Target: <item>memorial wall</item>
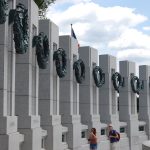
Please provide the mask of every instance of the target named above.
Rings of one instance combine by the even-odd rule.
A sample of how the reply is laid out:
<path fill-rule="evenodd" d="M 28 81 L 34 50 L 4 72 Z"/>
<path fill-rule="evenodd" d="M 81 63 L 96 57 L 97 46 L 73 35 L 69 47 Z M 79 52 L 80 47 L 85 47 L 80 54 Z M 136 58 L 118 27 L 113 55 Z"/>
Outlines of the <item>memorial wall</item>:
<path fill-rule="evenodd" d="M 69 35 L 65 35 L 59 36 L 59 27 L 51 20 L 47 19 L 39 20 L 38 7 L 33 0 L 1 0 L 0 3 L 0 150 L 86 150 L 90 149 L 88 139 L 91 128 L 96 128 L 98 140 L 98 150 L 110 150 L 110 143 L 108 137 L 108 124 L 112 124 L 114 129 L 120 133 L 119 150 L 142 150 L 142 143 L 150 139 L 150 66 L 144 65 L 139 67 L 139 76 L 136 72 L 136 63 L 127 60 L 118 62 L 116 57 L 109 55 L 98 55 L 98 50 L 89 46 L 78 47 L 78 41 Z M 119 70 L 117 70 L 117 62 L 119 65 Z"/>

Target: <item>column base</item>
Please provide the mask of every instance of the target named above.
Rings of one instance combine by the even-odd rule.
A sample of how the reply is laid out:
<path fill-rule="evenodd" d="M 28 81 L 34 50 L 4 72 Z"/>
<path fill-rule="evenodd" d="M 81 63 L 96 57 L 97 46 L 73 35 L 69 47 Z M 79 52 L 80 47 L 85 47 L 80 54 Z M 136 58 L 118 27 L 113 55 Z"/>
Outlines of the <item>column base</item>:
<path fill-rule="evenodd" d="M 117 114 L 111 114 L 105 118 L 107 118 L 107 120 L 102 120 L 100 121 L 108 125 L 111 123 L 112 124 L 114 129 L 118 131 L 120 130 L 120 126 L 119 115 Z"/>
<path fill-rule="evenodd" d="M 18 119 L 17 116 L 1 116 L 0 119 L 0 134 L 8 134 L 12 133 L 17 132 L 17 123 Z"/>
<path fill-rule="evenodd" d="M 22 134 L 24 135 L 24 141 L 21 146 L 21 150 L 41 150 L 42 146 L 42 130 L 40 126 L 40 116 L 19 116 L 18 129 L 19 127 L 18 131 Z"/>
<path fill-rule="evenodd" d="M 100 139 L 101 139 L 101 130 L 100 126 L 101 126 L 100 120 L 100 116 L 98 115 L 88 114 L 85 116 L 86 115 L 82 116 L 81 117 L 81 122 L 86 125 L 87 125 L 88 129 L 87 134 L 86 132 L 87 136 L 87 139 L 85 139 L 86 141 L 89 137 L 89 133 L 90 135 L 91 128 L 96 128 L 97 134 L 98 139 Z M 98 141 L 98 147 L 100 147 L 100 146 L 99 143 L 100 145 L 99 140 Z M 89 145 L 86 144 L 88 147 L 89 150 Z"/>
<path fill-rule="evenodd" d="M 98 115 L 89 115 L 85 116 L 81 116 L 81 122 L 86 125 L 87 125 L 89 130 L 93 127 L 96 128 L 99 133 L 100 131 L 100 116 Z"/>
<path fill-rule="evenodd" d="M 17 131 L 17 116 L 1 116 L 0 119 L 0 149 L 3 150 L 20 150 L 20 146 L 21 142 L 25 141 L 24 140 L 24 136 L 18 132 Z"/>
<path fill-rule="evenodd" d="M 20 146 L 21 144 L 24 140 L 24 136 L 21 134 L 18 133 L 20 132 L 14 132 L 16 133 L 5 134 L 1 135 L 0 133 L 0 149 L 3 150 L 20 150 Z"/>
<path fill-rule="evenodd" d="M 62 125 L 67 127 L 68 129 L 67 137 L 66 139 L 68 144 L 68 148 L 71 150 L 77 150 L 81 149 L 82 146 L 80 146 L 84 143 L 81 143 L 82 139 L 81 140 L 81 135 L 82 125 L 80 119 L 80 115 L 64 115 L 66 116 L 62 116 Z"/>
<path fill-rule="evenodd" d="M 36 128 L 28 129 L 19 129 L 19 132 L 24 135 L 24 141 L 21 146 L 21 150 L 41 150 L 42 135 L 42 131 L 40 127 Z"/>
<path fill-rule="evenodd" d="M 62 132 L 61 117 L 58 115 L 52 115 L 54 116 L 50 115 L 52 116 L 45 116 L 41 117 L 41 125 L 43 129 L 47 131 L 47 136 L 44 142 L 45 144 L 45 149 L 48 150 L 61 150 L 62 148 Z"/>
<path fill-rule="evenodd" d="M 131 115 L 129 120 L 127 120 L 127 134 L 129 138 L 130 149 L 133 150 L 140 150 L 139 143 L 139 122 L 137 116 L 138 115 L 133 115 L 132 117 Z"/>
<path fill-rule="evenodd" d="M 40 127 L 40 116 L 19 116 L 18 119 L 18 127 L 19 129 L 23 129 L 26 128 L 24 129 L 29 128 L 30 129 Z"/>

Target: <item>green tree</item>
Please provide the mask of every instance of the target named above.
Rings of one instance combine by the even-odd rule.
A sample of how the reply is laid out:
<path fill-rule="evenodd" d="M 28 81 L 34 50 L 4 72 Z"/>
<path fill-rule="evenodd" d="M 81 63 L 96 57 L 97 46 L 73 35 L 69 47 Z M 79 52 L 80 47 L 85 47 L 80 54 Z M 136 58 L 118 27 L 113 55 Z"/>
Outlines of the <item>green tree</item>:
<path fill-rule="evenodd" d="M 37 5 L 39 9 L 39 17 L 41 18 L 45 18 L 46 12 L 47 9 L 50 4 L 55 2 L 57 0 L 34 0 Z"/>

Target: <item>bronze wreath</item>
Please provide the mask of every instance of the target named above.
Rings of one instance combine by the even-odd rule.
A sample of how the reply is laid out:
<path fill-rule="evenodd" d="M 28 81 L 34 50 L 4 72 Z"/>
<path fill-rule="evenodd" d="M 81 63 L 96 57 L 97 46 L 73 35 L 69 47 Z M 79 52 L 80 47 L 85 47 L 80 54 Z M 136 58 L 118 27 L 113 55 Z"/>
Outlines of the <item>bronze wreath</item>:
<path fill-rule="evenodd" d="M 54 52 L 53 59 L 55 62 L 56 67 L 56 71 L 59 77 L 61 78 L 65 76 L 66 74 L 67 60 L 65 50 L 61 48 L 58 49 L 58 50 Z"/>
<path fill-rule="evenodd" d="M 13 26 L 14 38 L 16 53 L 21 54 L 27 53 L 26 52 L 28 48 L 29 33 L 28 32 L 28 10 L 24 8 L 26 7 L 24 5 L 19 3 L 16 7 L 16 9 L 14 13 L 14 22 Z"/>
<path fill-rule="evenodd" d="M 39 34 L 39 35 L 34 37 L 33 40 L 33 47 L 36 46 L 36 49 L 37 61 L 40 69 L 46 69 L 47 67 L 47 66 L 49 59 L 49 41 L 47 36 L 42 32 L 40 33 Z"/>
<path fill-rule="evenodd" d="M 0 24 L 4 24 L 6 22 L 6 18 L 8 15 L 8 0 L 0 0 Z"/>
<path fill-rule="evenodd" d="M 115 90 L 119 93 L 119 89 L 121 85 L 122 87 L 122 78 L 120 73 L 116 72 L 112 75 L 112 79 L 113 85 Z"/>
<path fill-rule="evenodd" d="M 78 60 L 75 62 L 74 61 L 73 68 L 75 71 L 75 73 L 76 81 L 81 84 L 82 82 L 85 78 L 85 66 L 84 62 L 80 59 Z M 81 71 L 80 72 L 80 70 L 81 70 Z"/>
<path fill-rule="evenodd" d="M 93 76 L 95 83 L 97 87 L 102 87 L 102 85 L 103 85 L 105 81 L 103 80 L 105 80 L 104 77 L 105 74 L 104 74 L 102 69 L 98 66 L 96 66 L 93 70 Z"/>
<path fill-rule="evenodd" d="M 131 87 L 133 92 L 139 94 L 139 92 L 141 88 L 141 84 L 139 78 L 137 76 L 133 76 L 131 79 Z M 136 80 L 136 84 L 135 82 Z"/>

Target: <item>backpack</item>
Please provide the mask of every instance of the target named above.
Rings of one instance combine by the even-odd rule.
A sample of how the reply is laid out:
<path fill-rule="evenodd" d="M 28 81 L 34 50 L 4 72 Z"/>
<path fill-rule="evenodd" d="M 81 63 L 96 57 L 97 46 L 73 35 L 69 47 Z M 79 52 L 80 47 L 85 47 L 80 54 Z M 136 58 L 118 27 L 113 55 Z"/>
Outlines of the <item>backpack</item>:
<path fill-rule="evenodd" d="M 120 133 L 117 132 L 118 137 L 117 140 L 119 143 L 120 139 Z"/>

